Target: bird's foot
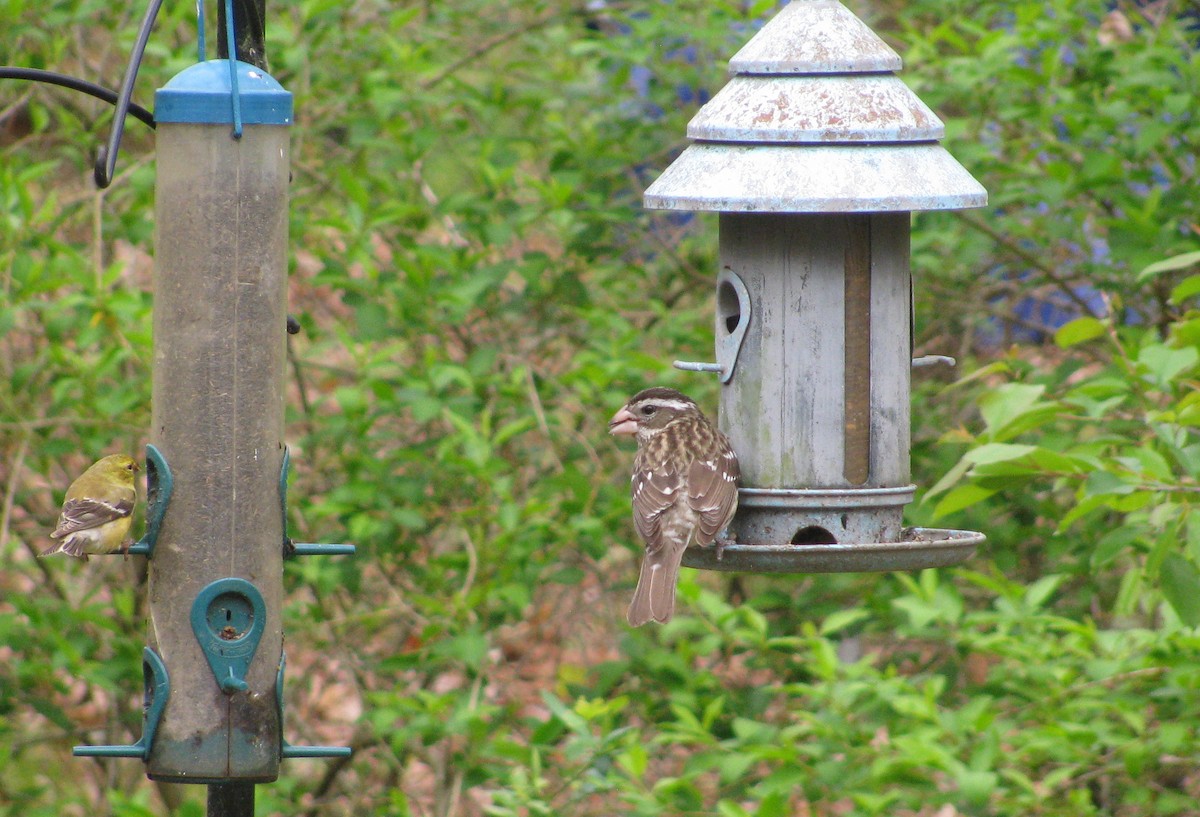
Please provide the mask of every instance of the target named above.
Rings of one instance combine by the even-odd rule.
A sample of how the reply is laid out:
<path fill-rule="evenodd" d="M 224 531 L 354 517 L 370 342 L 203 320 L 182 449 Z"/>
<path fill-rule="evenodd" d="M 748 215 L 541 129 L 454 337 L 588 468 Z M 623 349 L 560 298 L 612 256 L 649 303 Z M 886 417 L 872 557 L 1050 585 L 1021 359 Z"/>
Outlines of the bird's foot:
<path fill-rule="evenodd" d="M 716 549 L 716 561 L 722 561 L 725 547 L 735 544 L 735 539 L 725 534 L 717 536 L 714 541 Z"/>

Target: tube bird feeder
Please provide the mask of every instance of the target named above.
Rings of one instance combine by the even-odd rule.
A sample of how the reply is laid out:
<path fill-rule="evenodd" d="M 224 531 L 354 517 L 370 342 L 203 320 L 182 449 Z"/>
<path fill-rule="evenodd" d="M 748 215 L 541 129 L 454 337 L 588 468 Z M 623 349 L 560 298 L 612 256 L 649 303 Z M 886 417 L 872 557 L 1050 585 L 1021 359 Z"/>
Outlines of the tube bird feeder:
<path fill-rule="evenodd" d="M 742 473 L 739 509 L 729 531 L 734 542 L 722 550 L 689 548 L 683 564 L 710 569 L 770 572 L 829 572 L 912 569 L 952 564 L 969 557 L 984 536 L 968 531 L 904 528 L 901 514 L 915 493 L 910 477 L 911 278 L 909 268 L 910 213 L 985 206 L 987 193 L 940 144 L 944 124 L 897 76 L 901 58 L 837 0 L 792 0 L 730 60 L 731 79 L 688 123 L 691 144 L 644 193 L 646 208 L 719 212 L 719 267 L 716 294 L 716 364 L 676 364 L 718 371 L 722 382 L 719 423 L 739 455 Z"/>
<path fill-rule="evenodd" d="M 215 60 L 194 64 L 156 92 L 157 166 L 152 442 L 169 465 L 175 487 L 150 561 L 149 600 L 152 644 L 167 667 L 172 690 L 146 761 L 150 778 L 183 782 L 269 782 L 278 776 L 280 736 L 276 683 L 282 651 L 282 541 L 279 486 L 283 457 L 289 136 L 292 96 L 261 70 L 240 61 Z"/>
<path fill-rule="evenodd" d="M 252 811 L 253 784 L 276 780 L 282 758 L 348 756 L 349 747 L 292 746 L 283 738 L 283 561 L 286 556 L 354 553 L 353 545 L 294 544 L 286 534 L 287 448 L 283 445 L 289 161 L 288 127 L 292 118 L 292 96 L 262 69 L 235 59 L 204 60 L 181 72 L 156 93 L 157 153 L 153 398 L 151 444 L 147 446 L 147 534 L 128 551 L 149 557 L 150 645 L 142 652 L 145 694 L 143 737 L 130 746 L 76 746 L 76 755 L 140 758 L 152 780 L 211 784 L 216 802 L 237 801 L 239 814 Z"/>

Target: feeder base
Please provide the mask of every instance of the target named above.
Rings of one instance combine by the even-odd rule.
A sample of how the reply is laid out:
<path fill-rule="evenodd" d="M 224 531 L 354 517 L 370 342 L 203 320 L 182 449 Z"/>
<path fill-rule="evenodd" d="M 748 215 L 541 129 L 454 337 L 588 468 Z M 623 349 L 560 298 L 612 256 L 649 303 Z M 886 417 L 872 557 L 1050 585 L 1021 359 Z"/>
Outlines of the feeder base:
<path fill-rule="evenodd" d="M 689 547 L 683 558 L 683 565 L 700 569 L 734 572 L 789 573 L 875 572 L 923 569 L 957 564 L 971 557 L 978 546 L 986 540 L 984 534 L 972 531 L 922 528 L 905 528 L 902 541 L 859 544 L 845 544 L 755 545 L 736 543 L 724 547 L 719 561 L 716 547 Z"/>

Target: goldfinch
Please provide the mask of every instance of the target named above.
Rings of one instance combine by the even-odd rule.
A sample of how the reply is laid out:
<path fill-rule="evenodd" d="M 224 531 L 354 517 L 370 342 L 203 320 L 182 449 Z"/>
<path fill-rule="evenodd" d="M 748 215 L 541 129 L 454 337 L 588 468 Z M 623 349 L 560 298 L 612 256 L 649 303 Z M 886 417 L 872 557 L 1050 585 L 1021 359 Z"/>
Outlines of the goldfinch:
<path fill-rule="evenodd" d="M 89 554 L 103 554 L 123 552 L 127 547 L 125 539 L 130 529 L 137 494 L 133 476 L 139 469 L 138 464 L 130 457 L 123 455 L 110 455 L 92 465 L 70 485 L 57 525 L 50 537 L 59 541 L 39 555 L 48 556 L 59 552 L 87 560 Z"/>

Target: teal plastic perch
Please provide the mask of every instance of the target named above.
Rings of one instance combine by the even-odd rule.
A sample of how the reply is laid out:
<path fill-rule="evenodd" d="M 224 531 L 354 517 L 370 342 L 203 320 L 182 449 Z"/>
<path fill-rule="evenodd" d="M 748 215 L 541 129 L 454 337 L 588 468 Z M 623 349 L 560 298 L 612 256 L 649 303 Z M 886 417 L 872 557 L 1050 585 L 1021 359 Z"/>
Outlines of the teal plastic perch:
<path fill-rule="evenodd" d="M 355 555 L 357 549 L 351 544 L 330 544 L 296 543 L 286 534 L 287 528 L 287 480 L 290 463 L 290 451 L 286 446 L 283 453 L 279 485 L 279 492 L 283 522 L 282 529 L 284 533 L 283 551 L 285 559 L 295 556 L 316 556 Z"/>
<path fill-rule="evenodd" d="M 170 685 L 166 667 L 155 651 L 149 647 L 145 647 L 143 653 L 143 666 L 145 689 L 143 733 L 137 742 L 131 745 L 121 745 L 77 746 L 73 747 L 73 755 L 87 757 L 131 757 L 146 760 L 154 741 L 158 726 L 170 694 Z"/>
<path fill-rule="evenodd" d="M 348 757 L 352 755 L 352 747 L 324 746 L 294 746 L 288 743 L 282 736 L 284 719 L 283 710 L 283 698 L 284 676 L 286 664 L 286 653 L 281 655 L 276 684 L 276 698 L 279 714 L 281 751 L 280 755 L 281 759 L 341 757 Z"/>
<path fill-rule="evenodd" d="M 329 544 L 295 543 L 287 538 L 285 548 L 285 556 L 344 555 L 355 555 L 356 547 L 351 544 Z"/>

